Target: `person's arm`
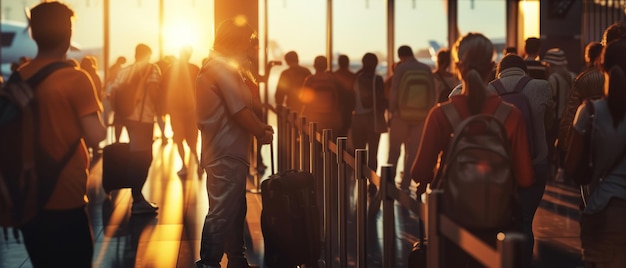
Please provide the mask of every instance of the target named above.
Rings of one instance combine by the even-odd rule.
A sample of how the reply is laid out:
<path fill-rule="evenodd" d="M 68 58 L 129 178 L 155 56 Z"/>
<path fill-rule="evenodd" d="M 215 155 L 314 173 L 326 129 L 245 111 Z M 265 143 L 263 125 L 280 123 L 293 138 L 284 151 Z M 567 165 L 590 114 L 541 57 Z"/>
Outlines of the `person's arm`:
<path fill-rule="evenodd" d="M 424 128 L 418 151 L 410 170 L 411 177 L 415 182 L 419 183 L 417 191 L 418 196 L 425 192 L 427 184 L 433 181 L 435 174 L 435 170 L 440 152 L 444 149 L 449 138 L 449 131 L 447 127 L 449 124 L 439 105 L 437 105 L 431 109 L 425 121 Z"/>
<path fill-rule="evenodd" d="M 106 129 L 103 123 L 99 112 L 95 112 L 90 114 L 89 114 L 80 118 L 80 123 L 82 130 L 84 139 L 87 146 L 92 147 L 96 147 L 101 141 L 105 139 L 106 135 Z"/>
<path fill-rule="evenodd" d="M 243 128 L 248 132 L 253 134 L 261 144 L 270 144 L 273 140 L 273 134 L 274 132 L 272 127 L 261 122 L 253 112 L 248 108 L 246 107 L 233 114 L 233 119 Z"/>

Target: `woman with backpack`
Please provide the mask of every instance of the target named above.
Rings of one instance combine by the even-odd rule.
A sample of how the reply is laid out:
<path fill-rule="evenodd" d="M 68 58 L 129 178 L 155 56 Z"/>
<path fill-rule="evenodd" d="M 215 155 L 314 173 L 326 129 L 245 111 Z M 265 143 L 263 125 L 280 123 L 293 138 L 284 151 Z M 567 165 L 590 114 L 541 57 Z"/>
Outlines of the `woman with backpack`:
<path fill-rule="evenodd" d="M 602 70 L 607 81 L 604 85 L 604 97 L 597 100 L 583 102 L 579 107 L 572 126 L 569 136 L 564 168 L 567 174 L 571 176 L 578 184 L 582 185 L 584 206 L 580 220 L 582 257 L 589 267 L 626 267 L 626 220 L 626 108 L 624 104 L 626 100 L 626 39 L 620 39 L 610 43 L 604 48 Z"/>
<path fill-rule="evenodd" d="M 443 152 L 442 160 L 443 164 L 455 126 L 449 121 L 446 109 L 455 110 L 460 121 L 478 114 L 496 115 L 497 110 L 508 109 L 503 125 L 510 145 L 510 157 L 511 169 L 516 187 L 527 187 L 534 183 L 532 168 L 524 120 L 520 111 L 508 104 L 503 103 L 498 96 L 487 92 L 487 80 L 494 65 L 492 59 L 494 48 L 490 40 L 480 33 L 469 33 L 458 40 L 453 47 L 452 55 L 462 82 L 462 89 L 461 94 L 450 97 L 450 102 L 441 103 L 432 108 L 426 120 L 419 151 L 411 169 L 412 179 L 418 183 L 417 195 L 419 196 L 426 191 L 426 185 L 432 182 L 434 178 L 439 156 Z M 464 267 L 468 265 L 472 267 L 481 267 L 478 263 L 448 240 L 444 239 L 444 256 L 454 256 L 454 258 L 441 258 L 447 262 L 441 267 Z M 495 246 L 497 232 L 510 226 L 513 222 L 509 220 L 508 226 L 479 230 L 468 227 L 462 222 L 457 223 L 473 232 L 488 243 Z M 443 176 L 437 180 L 447 180 Z M 477 195 L 466 191 L 465 194 Z M 503 189 L 503 191 L 512 191 L 512 189 Z M 448 192 L 443 196 L 452 194 Z"/>
<path fill-rule="evenodd" d="M 384 89 L 383 78 L 375 73 L 378 60 L 376 55 L 372 53 L 366 53 L 362 58 L 362 68 L 356 73 L 356 77 L 354 85 L 355 99 L 355 109 L 352 118 L 351 133 L 350 135 L 355 148 L 368 148 L 368 164 L 369 168 L 375 171 L 377 170 L 377 163 L 378 147 L 381 133 L 387 132 L 387 123 L 385 118 L 385 114 L 388 104 L 384 96 Z"/>

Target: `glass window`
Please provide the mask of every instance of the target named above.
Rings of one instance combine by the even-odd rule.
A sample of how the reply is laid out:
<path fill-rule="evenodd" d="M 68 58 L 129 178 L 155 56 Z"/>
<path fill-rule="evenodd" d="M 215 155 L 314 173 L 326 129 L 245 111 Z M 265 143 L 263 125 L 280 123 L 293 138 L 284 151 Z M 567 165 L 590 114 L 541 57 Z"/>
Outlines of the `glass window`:
<path fill-rule="evenodd" d="M 481 33 L 491 40 L 498 55 L 501 55 L 505 46 L 506 38 L 506 0 L 458 0 L 458 27 L 461 36 L 469 32 L 477 32 Z"/>
<path fill-rule="evenodd" d="M 445 1 L 397 0 L 395 4 L 396 19 L 395 22 L 395 45 L 394 52 L 396 52 L 398 47 L 402 45 L 408 45 L 412 48 L 414 53 L 418 60 L 434 68 L 435 66 L 433 59 L 436 55 L 436 51 L 442 47 L 447 47 L 447 14 Z M 393 58 L 398 61 L 397 53 Z"/>

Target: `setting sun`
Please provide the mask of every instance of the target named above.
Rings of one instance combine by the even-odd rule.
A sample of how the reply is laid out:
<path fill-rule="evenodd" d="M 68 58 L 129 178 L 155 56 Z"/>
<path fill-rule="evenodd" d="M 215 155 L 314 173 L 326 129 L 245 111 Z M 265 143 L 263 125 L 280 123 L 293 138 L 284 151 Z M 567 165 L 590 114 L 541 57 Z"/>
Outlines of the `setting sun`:
<path fill-rule="evenodd" d="M 195 24 L 188 21 L 176 20 L 178 21 L 172 21 L 166 24 L 163 30 L 164 49 L 166 54 L 177 55 L 179 50 L 184 46 L 192 46 L 194 47 L 198 45 L 199 39 L 198 35 L 199 33 Z"/>

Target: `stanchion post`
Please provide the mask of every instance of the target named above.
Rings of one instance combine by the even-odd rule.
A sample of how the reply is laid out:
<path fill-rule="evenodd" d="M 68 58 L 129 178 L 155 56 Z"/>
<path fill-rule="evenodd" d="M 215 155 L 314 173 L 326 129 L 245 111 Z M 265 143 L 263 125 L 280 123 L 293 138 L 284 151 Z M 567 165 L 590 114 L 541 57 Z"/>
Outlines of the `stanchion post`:
<path fill-rule="evenodd" d="M 299 141 L 300 139 L 299 146 L 300 150 L 299 151 L 299 157 L 300 155 L 299 161 L 300 169 L 304 171 L 310 171 L 309 160 L 309 156 L 307 148 L 309 145 L 308 137 L 305 130 L 308 126 L 307 125 L 306 118 L 304 117 L 300 117 L 299 124 Z"/>
<path fill-rule="evenodd" d="M 440 267 L 441 262 L 440 257 L 440 247 L 439 226 L 439 208 L 441 197 L 444 191 L 440 190 L 432 190 L 432 192 L 427 195 L 428 221 L 428 239 L 427 262 L 427 267 Z"/>
<path fill-rule="evenodd" d="M 343 155 L 346 149 L 347 141 L 347 137 L 337 137 L 337 163 L 338 167 L 337 188 L 338 211 L 337 215 L 338 227 L 338 238 L 339 260 L 339 267 L 347 267 L 347 222 L 346 218 L 347 206 L 347 202 L 346 198 L 347 194 L 347 185 L 346 166 Z"/>
<path fill-rule="evenodd" d="M 298 122 L 297 117 L 297 113 L 292 111 L 289 115 L 290 129 L 290 156 L 290 169 L 300 170 L 299 163 L 299 159 L 298 150 L 299 152 L 298 137 L 299 133 L 297 127 Z"/>
<path fill-rule="evenodd" d="M 363 268 L 367 267 L 367 228 L 366 230 L 367 222 L 367 179 L 362 172 L 367 162 L 367 149 L 355 149 L 355 175 L 357 187 L 356 224 L 357 222 L 357 260 L 356 267 Z"/>
<path fill-rule="evenodd" d="M 323 162 L 324 178 L 323 182 L 324 194 L 324 233 L 326 263 L 327 267 L 333 267 L 334 259 L 333 260 L 332 220 L 332 216 L 331 212 L 333 211 L 332 202 L 332 164 L 333 166 L 332 157 L 332 152 L 330 149 L 330 145 L 332 134 L 332 129 L 323 129 L 323 144 L 322 148 L 323 154 Z"/>
<path fill-rule="evenodd" d="M 516 233 L 500 233 L 497 235 L 498 245 L 498 250 L 501 255 L 501 268 L 518 268 L 523 266 L 521 256 L 522 247 L 525 240 L 524 234 Z"/>
<path fill-rule="evenodd" d="M 395 187 L 393 172 L 393 165 L 384 165 L 381 169 L 380 191 L 381 195 L 383 210 L 382 209 L 383 219 L 383 268 L 390 268 L 395 267 L 395 231 L 394 200 L 390 192 L 390 187 Z"/>

